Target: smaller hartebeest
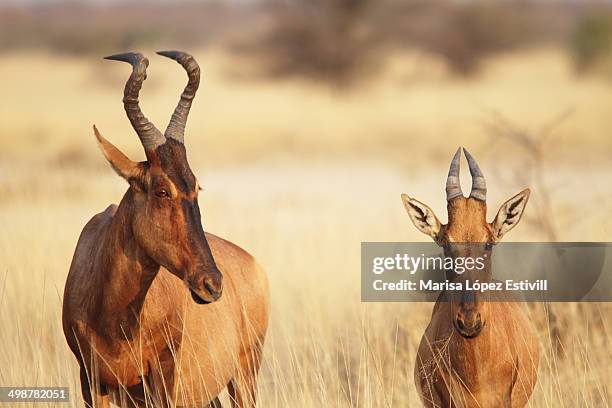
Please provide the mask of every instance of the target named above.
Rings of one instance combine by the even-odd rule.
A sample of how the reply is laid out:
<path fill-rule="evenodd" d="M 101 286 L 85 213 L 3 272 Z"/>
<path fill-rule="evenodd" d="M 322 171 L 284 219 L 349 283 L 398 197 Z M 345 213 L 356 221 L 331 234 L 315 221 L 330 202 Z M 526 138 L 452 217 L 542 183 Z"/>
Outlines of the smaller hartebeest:
<path fill-rule="evenodd" d="M 165 133 L 161 133 L 143 114 L 139 106 L 139 92 L 146 75 L 148 60 L 138 52 L 116 55 L 107 58 L 132 64 L 132 73 L 125 86 L 123 103 L 126 113 L 145 150 L 146 162 L 133 162 L 94 129 L 101 150 L 115 171 L 130 184 L 119 206 L 112 205 L 92 218 L 83 229 L 76 248 L 65 287 L 63 305 L 63 328 L 68 344 L 78 361 L 83 398 L 87 407 L 106 408 L 112 400 L 124 406 L 187 407 L 220 406 L 218 394 L 227 386 L 234 407 L 253 407 L 256 400 L 256 383 L 268 321 L 268 286 L 266 274 L 251 255 L 232 243 L 203 231 L 198 200 L 199 184 L 187 161 L 184 140 L 186 120 L 199 83 L 200 69 L 194 58 L 183 52 L 171 51 L 158 53 L 180 63 L 187 72 L 189 79 Z"/>
<path fill-rule="evenodd" d="M 443 291 L 435 304 L 430 322 L 421 340 L 415 364 L 415 382 L 425 407 L 447 407 L 512 408 L 525 406 L 535 386 L 539 361 L 539 345 L 535 328 L 527 315 L 523 305 L 504 291 L 485 294 L 467 289 L 462 284 L 463 291 Z M 479 281 L 492 282 L 491 258 L 492 247 L 521 220 L 531 190 L 525 189 L 504 203 L 491 224 L 486 221 L 486 188 L 485 179 L 477 163 L 468 151 L 464 149 L 472 179 L 472 190 L 468 199 L 463 196 L 459 180 L 461 149 L 459 149 L 452 160 L 446 184 L 448 224 L 442 225 L 430 207 L 402 193 L 403 203 L 414 225 L 444 249 L 444 255 L 452 257 L 467 256 L 476 257 L 486 255 L 484 269 L 473 268 L 461 274 L 449 271 L 446 279 L 452 282 Z"/>

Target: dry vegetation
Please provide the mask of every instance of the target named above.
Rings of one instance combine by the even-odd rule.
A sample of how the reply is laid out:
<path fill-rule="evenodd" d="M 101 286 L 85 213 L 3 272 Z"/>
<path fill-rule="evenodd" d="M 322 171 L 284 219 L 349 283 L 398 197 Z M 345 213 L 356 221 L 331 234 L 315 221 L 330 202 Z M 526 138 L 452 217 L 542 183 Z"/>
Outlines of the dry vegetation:
<path fill-rule="evenodd" d="M 412 375 L 415 351 L 431 311 L 431 304 L 360 304 L 359 275 L 360 241 L 411 241 L 423 239 L 410 224 L 398 196 L 404 191 L 429 203 L 444 218 L 444 179 L 450 157 L 458 145 L 468 145 L 489 177 L 491 208 L 523 187 L 507 180 L 533 181 L 532 175 L 514 177 L 522 171 L 527 153 L 509 143 L 490 144 L 489 109 L 497 109 L 528 133 L 570 106 L 573 113 L 555 131 L 557 136 L 543 158 L 543 181 L 549 186 L 552 217 L 561 240 L 606 241 L 611 230 L 610 139 L 612 93 L 603 79 L 575 79 L 570 64 L 559 51 L 545 49 L 509 54 L 488 61 L 478 79 L 460 80 L 448 75 L 442 63 L 423 54 L 407 53 L 393 59 L 373 83 L 341 94 L 297 80 L 244 80 L 234 58 L 213 50 L 196 53 L 204 69 L 204 80 L 191 117 L 186 138 L 192 166 L 205 187 L 201 200 L 205 229 L 238 243 L 253 253 L 269 272 L 272 295 L 272 320 L 260 382 L 261 407 L 305 407 L 316 406 L 403 407 L 418 406 Z M 14 53 L 1 56 L 0 73 L 3 103 L 0 112 L 0 322 L 0 385 L 68 385 L 73 393 L 72 406 L 80 406 L 77 366 L 62 337 L 60 311 L 63 286 L 79 231 L 92 214 L 119 200 L 127 186 L 106 166 L 90 132 L 93 121 L 109 139 L 138 159 L 144 157 L 121 109 L 121 91 L 128 69 L 102 60 L 31 53 Z M 542 309 L 531 310 L 540 328 L 543 359 L 532 407 L 599 407 L 612 405 L 612 378 L 609 307 L 564 305 L 557 309 L 567 318 L 563 329 L 566 358 L 553 353 Z M 153 57 L 142 97 L 143 110 L 160 126 L 169 116 L 185 78 L 174 64 Z M 537 223 L 526 223 L 510 233 L 512 241 L 547 239 Z M 541 200 L 536 189 L 527 213 Z"/>

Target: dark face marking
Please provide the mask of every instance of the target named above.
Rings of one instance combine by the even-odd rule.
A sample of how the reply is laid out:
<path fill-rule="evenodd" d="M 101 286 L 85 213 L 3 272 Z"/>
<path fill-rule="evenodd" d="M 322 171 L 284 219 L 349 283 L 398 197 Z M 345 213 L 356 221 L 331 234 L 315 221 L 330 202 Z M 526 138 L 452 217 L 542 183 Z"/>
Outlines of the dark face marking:
<path fill-rule="evenodd" d="M 174 184 L 179 191 L 186 194 L 189 194 L 195 191 L 197 187 L 196 179 L 190 168 L 187 160 L 185 146 L 169 137 L 165 143 L 157 148 L 156 153 L 161 168 Z"/>
<path fill-rule="evenodd" d="M 181 201 L 181 205 L 187 230 L 186 232 L 192 241 L 196 241 L 204 243 L 203 247 L 207 248 L 207 252 L 211 252 L 206 240 L 201 222 L 201 215 L 197 199 L 191 200 L 182 198 Z"/>

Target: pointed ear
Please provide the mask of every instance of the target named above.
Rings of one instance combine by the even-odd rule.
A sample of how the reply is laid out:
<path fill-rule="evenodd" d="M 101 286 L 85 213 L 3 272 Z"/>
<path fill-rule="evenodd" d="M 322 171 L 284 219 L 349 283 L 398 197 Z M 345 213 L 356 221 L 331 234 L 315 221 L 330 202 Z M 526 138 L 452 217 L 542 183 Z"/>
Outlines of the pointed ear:
<path fill-rule="evenodd" d="M 441 224 L 431 208 L 417 200 L 410 198 L 407 194 L 402 194 L 401 197 L 406 210 L 412 221 L 418 230 L 431 237 L 436 241 L 438 240 Z"/>
<path fill-rule="evenodd" d="M 117 148 L 113 145 L 100 134 L 96 126 L 94 124 L 93 128 L 99 147 L 107 160 L 116 173 L 130 183 L 130 185 L 135 185 L 142 186 L 144 179 L 145 169 L 142 163 L 132 161 Z"/>
<path fill-rule="evenodd" d="M 518 224 L 522 216 L 530 195 L 530 189 L 527 188 L 505 202 L 498 211 L 497 215 L 491 225 L 493 232 L 493 236 L 497 243 L 504 235 Z"/>

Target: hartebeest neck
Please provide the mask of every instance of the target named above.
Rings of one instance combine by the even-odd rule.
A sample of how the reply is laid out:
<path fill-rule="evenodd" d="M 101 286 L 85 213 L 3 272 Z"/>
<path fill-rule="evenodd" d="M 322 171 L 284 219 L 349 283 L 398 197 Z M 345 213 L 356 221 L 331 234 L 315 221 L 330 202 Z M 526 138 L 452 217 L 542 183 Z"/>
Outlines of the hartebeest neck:
<path fill-rule="evenodd" d="M 104 235 L 94 264 L 95 282 L 92 317 L 104 335 L 131 339 L 138 332 L 140 313 L 147 293 L 160 267 L 139 246 L 132 232 L 132 223 L 134 199 L 131 188 L 124 196 L 111 222 Z"/>

